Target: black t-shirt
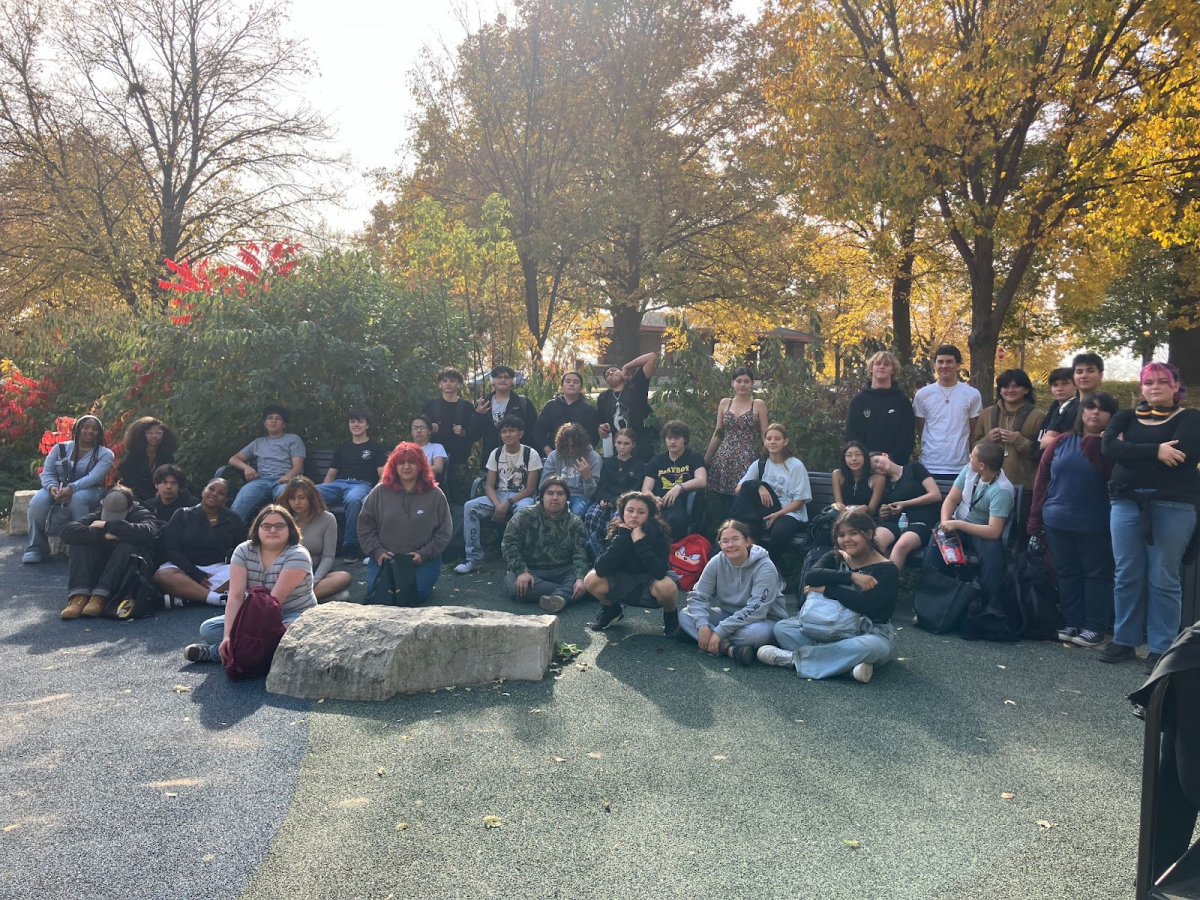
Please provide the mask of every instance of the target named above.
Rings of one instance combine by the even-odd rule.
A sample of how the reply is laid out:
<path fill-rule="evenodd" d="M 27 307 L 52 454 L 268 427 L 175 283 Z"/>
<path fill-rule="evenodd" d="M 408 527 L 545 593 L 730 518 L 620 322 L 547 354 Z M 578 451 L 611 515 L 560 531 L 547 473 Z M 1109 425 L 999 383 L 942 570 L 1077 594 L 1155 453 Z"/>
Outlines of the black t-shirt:
<path fill-rule="evenodd" d="M 656 496 L 662 496 L 675 486 L 693 479 L 697 470 L 706 467 L 704 456 L 693 450 L 685 448 L 679 459 L 672 461 L 668 452 L 657 454 L 646 463 L 646 475 L 654 479 L 653 492 Z"/>
<path fill-rule="evenodd" d="M 452 403 L 438 397 L 426 402 L 423 413 L 438 425 L 438 431 L 430 433 L 430 442 L 441 444 L 445 449 L 449 458 L 449 464 L 465 464 L 470 454 L 471 437 L 468 430 L 474 411 L 473 403 L 461 398 Z M 456 435 L 453 430 L 455 425 L 463 426 L 463 435 Z"/>
<path fill-rule="evenodd" d="M 1079 406 L 1078 398 L 1071 398 L 1065 401 L 1052 404 L 1043 421 L 1037 437 L 1039 442 L 1047 431 L 1053 431 L 1060 434 L 1074 429 Z"/>
<path fill-rule="evenodd" d="M 643 368 L 638 367 L 619 394 L 610 389 L 602 392 L 597 401 L 598 412 L 602 423 L 609 424 L 614 431 L 628 427 L 640 432 L 644 430 L 645 420 L 651 411 L 648 400 L 648 395 L 650 384 Z"/>
<path fill-rule="evenodd" d="M 926 490 L 922 482 L 932 474 L 919 462 L 912 461 L 903 467 L 903 471 L 899 479 L 893 483 L 885 490 L 884 503 L 890 503 L 917 499 L 925 495 Z M 940 521 L 941 503 L 930 503 L 905 508 L 910 523 L 923 523 L 932 527 Z"/>
<path fill-rule="evenodd" d="M 337 479 L 358 480 L 374 485 L 379 481 L 377 470 L 384 465 L 388 456 L 388 450 L 376 440 L 368 440 L 362 443 L 344 442 L 336 448 L 331 467 L 337 470 Z"/>

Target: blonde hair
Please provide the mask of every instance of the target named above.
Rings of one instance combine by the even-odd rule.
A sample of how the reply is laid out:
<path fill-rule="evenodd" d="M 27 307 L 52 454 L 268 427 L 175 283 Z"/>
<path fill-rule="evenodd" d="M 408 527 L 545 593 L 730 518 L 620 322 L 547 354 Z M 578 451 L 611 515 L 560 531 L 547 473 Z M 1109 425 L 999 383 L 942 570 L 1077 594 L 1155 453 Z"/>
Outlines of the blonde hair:
<path fill-rule="evenodd" d="M 870 371 L 877 362 L 885 362 L 891 366 L 893 371 L 893 380 L 899 374 L 901 367 L 899 361 L 890 351 L 884 350 L 880 350 L 873 354 L 867 361 L 868 371 Z"/>

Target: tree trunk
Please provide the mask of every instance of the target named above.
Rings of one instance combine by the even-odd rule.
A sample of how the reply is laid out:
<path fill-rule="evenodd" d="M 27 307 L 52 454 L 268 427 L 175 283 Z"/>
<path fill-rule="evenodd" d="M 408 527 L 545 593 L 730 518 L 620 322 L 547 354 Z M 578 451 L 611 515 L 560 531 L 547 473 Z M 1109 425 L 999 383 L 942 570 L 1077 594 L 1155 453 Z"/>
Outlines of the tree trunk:
<path fill-rule="evenodd" d="M 915 256 L 914 247 L 916 235 L 915 221 L 905 227 L 900 236 L 901 255 L 892 289 L 892 320 L 894 341 L 901 366 L 908 366 L 912 361 L 911 297 Z"/>
<path fill-rule="evenodd" d="M 636 308 L 625 306 L 612 308 L 613 328 L 613 339 L 609 349 L 609 359 L 616 365 L 623 365 L 641 354 L 641 330 L 642 312 Z"/>
<path fill-rule="evenodd" d="M 531 254 L 519 250 L 519 259 L 521 267 L 524 285 L 526 320 L 528 331 L 535 343 L 539 358 L 544 348 L 545 338 L 541 331 L 540 311 L 538 287 L 538 271 L 537 260 Z"/>
<path fill-rule="evenodd" d="M 971 269 L 972 309 L 971 329 L 968 340 L 970 352 L 970 383 L 980 391 L 984 409 L 994 402 L 995 365 L 999 339 L 1000 326 L 1003 319 L 995 310 L 995 283 L 994 266 L 990 254 L 980 250 L 981 240 L 977 245 L 975 264 Z"/>
<path fill-rule="evenodd" d="M 1189 280 L 1180 273 L 1180 253 L 1175 255 L 1176 289 L 1170 293 L 1171 318 L 1181 323 L 1172 326 L 1168 333 L 1168 361 L 1177 367 L 1185 384 L 1200 384 L 1200 323 L 1196 327 L 1186 328 L 1181 325 L 1196 322 L 1196 312 L 1200 305 L 1200 296 L 1197 291 L 1189 288 Z"/>

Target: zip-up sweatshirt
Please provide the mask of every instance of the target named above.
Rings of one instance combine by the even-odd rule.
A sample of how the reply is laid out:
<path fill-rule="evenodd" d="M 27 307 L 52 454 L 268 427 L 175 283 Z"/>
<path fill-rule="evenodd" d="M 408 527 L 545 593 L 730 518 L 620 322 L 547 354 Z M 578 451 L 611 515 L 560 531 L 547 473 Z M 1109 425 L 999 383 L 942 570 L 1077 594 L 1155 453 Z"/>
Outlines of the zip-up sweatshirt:
<path fill-rule="evenodd" d="M 687 597 L 687 611 L 697 622 L 708 623 L 710 609 L 718 609 L 727 616 L 713 630 L 724 640 L 728 639 L 743 626 L 755 622 L 767 620 L 777 621 L 788 617 L 783 592 L 783 581 L 764 547 L 752 544 L 748 560 L 740 566 L 734 566 L 723 553 L 717 553 L 706 565 L 697 583 Z"/>

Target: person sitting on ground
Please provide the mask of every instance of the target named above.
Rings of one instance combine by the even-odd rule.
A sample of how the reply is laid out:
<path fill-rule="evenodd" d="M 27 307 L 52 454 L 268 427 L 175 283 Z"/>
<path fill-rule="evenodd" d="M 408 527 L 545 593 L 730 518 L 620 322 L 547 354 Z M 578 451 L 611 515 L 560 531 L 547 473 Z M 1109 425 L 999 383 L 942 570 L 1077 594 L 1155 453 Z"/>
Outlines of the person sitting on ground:
<path fill-rule="evenodd" d="M 867 364 L 871 383 L 850 401 L 846 421 L 846 440 L 861 442 L 869 452 L 884 452 L 902 465 L 911 457 L 915 433 L 915 419 L 912 404 L 894 381 L 900 371 L 899 360 L 891 353 L 883 349 L 872 355 Z"/>
<path fill-rule="evenodd" d="M 617 500 L 620 496 L 630 491 L 641 491 L 646 471 L 644 464 L 635 454 L 637 435 L 631 428 L 623 428 L 612 435 L 616 455 L 605 459 L 597 483 L 597 488 L 592 500 L 583 517 L 585 528 L 589 536 L 589 545 L 595 554 L 599 554 L 606 536 L 609 523 L 615 519 Z"/>
<path fill-rule="evenodd" d="M 912 461 L 901 467 L 886 454 L 878 454 L 871 458 L 872 469 L 886 484 L 884 501 L 879 508 L 879 527 L 875 534 L 876 543 L 885 552 L 890 551 L 889 559 L 902 571 L 908 557 L 913 552 L 926 546 L 940 518 L 942 493 L 934 478 L 920 462 Z"/>
<path fill-rule="evenodd" d="M 875 516 L 882 501 L 886 480 L 873 474 L 868 451 L 865 445 L 858 441 L 851 441 L 843 448 L 840 466 L 832 472 L 831 478 L 834 501 L 833 507 L 839 512 L 862 507 L 871 516 Z"/>
<path fill-rule="evenodd" d="M 583 428 L 589 443 L 593 445 L 598 441 L 599 414 L 595 406 L 589 402 L 583 394 L 583 377 L 576 371 L 565 373 L 561 381 L 561 393 L 546 403 L 537 419 L 533 429 L 533 444 L 547 458 L 555 448 L 551 445 L 564 423 L 577 423 Z"/>
<path fill-rule="evenodd" d="M 348 428 L 352 439 L 342 442 L 335 450 L 331 465 L 321 484 L 316 486 L 326 506 L 340 504 L 344 506 L 345 524 L 342 557 L 345 561 L 359 561 L 364 557 L 358 545 L 357 523 L 362 504 L 372 487 L 378 483 L 388 452 L 383 444 L 369 437 L 370 415 L 362 409 L 352 409 L 347 413 Z M 318 589 L 317 596 L 322 596 Z"/>
<path fill-rule="evenodd" d="M 440 443 L 432 442 L 430 438 L 433 425 L 432 421 L 427 415 L 421 414 L 412 418 L 410 425 L 410 434 L 413 443 L 420 447 L 427 457 L 436 480 L 441 484 L 445 477 L 445 470 L 448 460 L 448 455 L 444 446 Z"/>
<path fill-rule="evenodd" d="M 655 437 L 653 431 L 646 431 L 646 420 L 653 414 L 648 399 L 651 377 L 657 365 L 657 355 L 652 351 L 641 355 L 623 366 L 610 366 L 605 370 L 604 377 L 608 387 L 597 399 L 597 411 L 599 420 L 598 433 L 602 441 L 623 429 L 632 429 L 636 435 L 640 459 L 644 460 L 651 456 Z"/>
<path fill-rule="evenodd" d="M 673 538 L 677 541 L 693 532 L 691 511 L 688 505 L 688 495 L 705 489 L 708 483 L 708 474 L 703 456 L 689 448 L 690 430 L 684 422 L 671 419 L 662 428 L 662 437 L 667 449 L 651 458 L 647 464 L 642 490 L 658 497 Z"/>
<path fill-rule="evenodd" d="M 641 492 L 627 492 L 620 497 L 617 504 L 618 517 L 609 524 L 609 543 L 585 577 L 583 586 L 602 604 L 600 615 L 591 627 L 593 631 L 602 631 L 623 617 L 623 604 L 663 609 L 665 635 L 674 636 L 680 626 L 677 608 L 678 586 L 669 569 L 670 536 L 668 528 L 659 511 L 657 500 L 651 495 Z"/>
<path fill-rule="evenodd" d="M 477 402 L 470 422 L 469 435 L 472 442 L 480 441 L 481 460 L 486 461 L 502 443 L 499 430 L 501 420 L 507 416 L 514 416 L 520 419 L 530 436 L 529 445 L 533 445 L 532 433 L 539 414 L 531 400 L 514 392 L 514 384 L 517 374 L 512 367 L 501 364 L 493 367 L 489 375 L 493 390 Z"/>
<path fill-rule="evenodd" d="M 98 505 L 103 495 L 103 485 L 114 464 L 113 452 L 106 447 L 102 424 L 96 416 L 86 415 L 79 418 L 72 427 L 72 440 L 56 444 L 46 457 L 40 476 L 42 486 L 30 500 L 27 513 L 29 541 L 22 558 L 22 564 L 39 564 L 50 556 L 49 540 L 44 533 L 44 525 L 52 503 L 67 504 L 71 521 L 80 519 Z"/>
<path fill-rule="evenodd" d="M 571 489 L 570 508 L 573 514 L 581 516 L 585 513 L 598 487 L 597 478 L 602 475 L 603 460 L 594 449 L 583 427 L 574 423 L 567 423 L 560 427 L 555 438 L 556 449 L 549 454 L 543 466 L 543 477 L 557 476 L 563 479 Z"/>
<path fill-rule="evenodd" d="M 1101 645 L 1114 614 L 1114 557 L 1110 529 L 1111 505 L 1107 486 L 1114 464 L 1102 456 L 1102 436 L 1112 416 L 1120 410 L 1114 397 L 1099 390 L 1080 402 L 1075 428 L 1057 437 L 1042 456 L 1036 476 L 1027 530 L 1030 537 L 1044 530 L 1058 580 L 1059 606 L 1064 622 L 1057 635 L 1060 641 L 1090 648 Z"/>
<path fill-rule="evenodd" d="M 939 529 L 947 533 L 957 534 L 962 542 L 964 553 L 969 555 L 973 549 L 979 557 L 979 580 L 983 608 L 992 608 L 991 600 L 996 589 L 1002 589 L 1006 568 L 1003 534 L 1007 520 L 1014 512 L 1014 488 L 1002 471 L 1004 451 L 998 443 L 986 440 L 976 444 L 970 453 L 968 465 L 959 473 L 941 508 Z M 931 541 L 926 550 L 923 564 L 966 581 L 971 576 L 970 565 L 947 565 L 936 541 Z"/>
<path fill-rule="evenodd" d="M 278 498 L 291 478 L 302 474 L 306 452 L 304 443 L 295 433 L 284 433 L 290 414 L 283 406 L 271 405 L 263 409 L 263 425 L 268 435 L 254 440 L 229 459 L 229 464 L 243 473 L 245 482 L 230 505 L 243 521 L 248 521 L 258 507 L 272 498 Z"/>
<path fill-rule="evenodd" d="M 68 545 L 68 603 L 61 613 L 63 619 L 101 615 L 108 600 L 121 585 L 133 555 L 140 554 L 149 557 L 158 527 L 153 513 L 136 502 L 131 490 L 123 486 L 115 486 L 103 497 L 100 510 L 65 526 L 61 534 L 62 541 Z"/>
<path fill-rule="evenodd" d="M 835 549 L 820 558 L 806 573 L 804 595 L 818 591 L 863 617 L 860 634 L 834 641 L 819 641 L 804 634 L 799 615 L 776 622 L 774 629 L 775 646 L 769 645 L 759 648 L 757 658 L 767 665 L 795 668 L 801 678 L 822 679 L 850 672 L 855 680 L 865 684 L 871 680 L 875 667 L 888 661 L 894 645 L 894 630 L 890 620 L 896 608 L 899 585 L 899 569 L 881 551 L 874 541 L 875 522 L 861 507 L 840 513 L 833 527 Z"/>
<path fill-rule="evenodd" d="M 775 624 L 787 616 L 783 590 L 784 582 L 765 549 L 754 544 L 747 525 L 735 520 L 725 520 L 716 531 L 720 552 L 710 559 L 679 613 L 680 629 L 697 642 L 700 649 L 715 656 L 728 655 L 742 665 L 753 665 L 758 648 L 772 640 Z"/>
<path fill-rule="evenodd" d="M 124 440 L 125 454 L 116 467 L 116 481 L 130 488 L 139 503 L 145 503 L 154 497 L 156 491 L 152 473 L 161 465 L 173 463 L 180 443 L 178 436 L 159 419 L 145 415 L 130 425 L 125 434 Z"/>
<path fill-rule="evenodd" d="M 767 429 L 763 441 L 768 454 L 764 461 L 751 464 L 737 486 L 739 496 L 743 488 L 756 490 L 761 504 L 761 527 L 766 536 L 764 543 L 772 561 L 778 568 L 791 547 L 794 537 L 801 532 L 808 520 L 807 504 L 813 497 L 806 468 L 792 450 L 787 429 L 781 423 L 771 423 Z M 747 522 L 753 535 L 757 530 L 755 522 Z M 774 509 L 776 499 L 780 509 Z"/>
<path fill-rule="evenodd" d="M 570 488 L 561 477 L 549 476 L 542 479 L 539 487 L 538 502 L 515 513 L 505 531 L 502 541 L 502 552 L 506 565 L 506 585 L 511 598 L 531 602 L 536 599 L 540 607 L 547 612 L 558 613 L 571 601 L 585 594 L 584 579 L 588 570 L 585 551 L 586 537 L 582 521 L 569 510 Z"/>
<path fill-rule="evenodd" d="M 199 504 L 175 512 L 162 533 L 162 551 L 165 561 L 160 564 L 154 576 L 154 582 L 172 597 L 219 606 L 225 606 L 229 579 L 229 560 L 233 551 L 246 537 L 246 528 L 240 516 L 225 505 L 228 495 L 228 484 L 223 478 L 214 478 L 204 487 Z"/>
<path fill-rule="evenodd" d="M 305 476 L 298 476 L 290 481 L 281 496 L 281 505 L 289 510 L 301 533 L 301 543 L 309 553 L 315 567 L 313 573 L 313 591 L 319 602 L 326 599 L 344 601 L 349 599 L 348 589 L 352 580 L 347 571 L 333 571 L 338 543 L 338 526 L 335 516 L 326 509 L 323 499 L 315 484 Z"/>
<path fill-rule="evenodd" d="M 181 468 L 169 462 L 154 469 L 153 479 L 155 488 L 155 496 L 143 504 L 154 513 L 156 519 L 164 526 L 168 523 L 176 511 L 196 504 L 198 500 L 188 492 L 186 475 Z"/>
<path fill-rule="evenodd" d="M 984 410 L 972 428 L 972 445 L 984 439 L 1000 444 L 1004 454 L 1003 470 L 1010 483 L 1023 485 L 1025 491 L 1027 512 L 1037 466 L 1037 434 L 1045 417 L 1044 411 L 1036 408 L 1036 399 L 1029 376 L 1022 369 L 1009 369 L 998 375 L 996 383 L 998 399 L 994 405 Z"/>
<path fill-rule="evenodd" d="M 418 598 L 421 603 L 428 600 L 440 575 L 443 553 L 452 538 L 452 521 L 446 496 L 437 485 L 425 453 L 413 442 L 400 442 L 387 459 L 381 481 L 372 490 L 364 502 L 359 521 L 359 541 L 368 558 L 366 570 L 366 593 L 370 595 L 382 566 L 396 554 L 411 556 L 414 565 Z"/>
<path fill-rule="evenodd" d="M 300 542 L 300 531 L 286 508 L 270 503 L 258 513 L 250 530 L 250 538 L 237 546 L 233 553 L 229 569 L 228 603 L 224 614 L 206 620 L 200 627 L 200 642 L 184 648 L 187 662 L 227 662 L 230 658 L 230 633 L 239 611 L 252 588 L 265 587 L 279 603 L 284 625 L 289 625 L 317 603 L 313 590 L 312 559 Z"/>
<path fill-rule="evenodd" d="M 1073 369 L 1069 367 L 1061 367 L 1052 370 L 1047 377 L 1047 382 L 1054 400 L 1050 405 L 1037 436 L 1039 449 L 1045 451 L 1061 433 L 1073 431 L 1078 409 Z"/>
<path fill-rule="evenodd" d="M 464 540 L 467 561 L 455 567 L 455 572 L 462 575 L 472 572 L 482 564 L 484 557 L 481 535 L 481 521 L 489 516 L 497 527 L 503 528 L 511 513 L 535 503 L 534 496 L 542 468 L 542 460 L 536 450 L 522 443 L 524 424 L 518 416 L 506 416 L 501 420 L 499 431 L 502 444 L 494 449 L 484 465 L 487 473 L 483 496 L 469 500 L 464 506 Z"/>

